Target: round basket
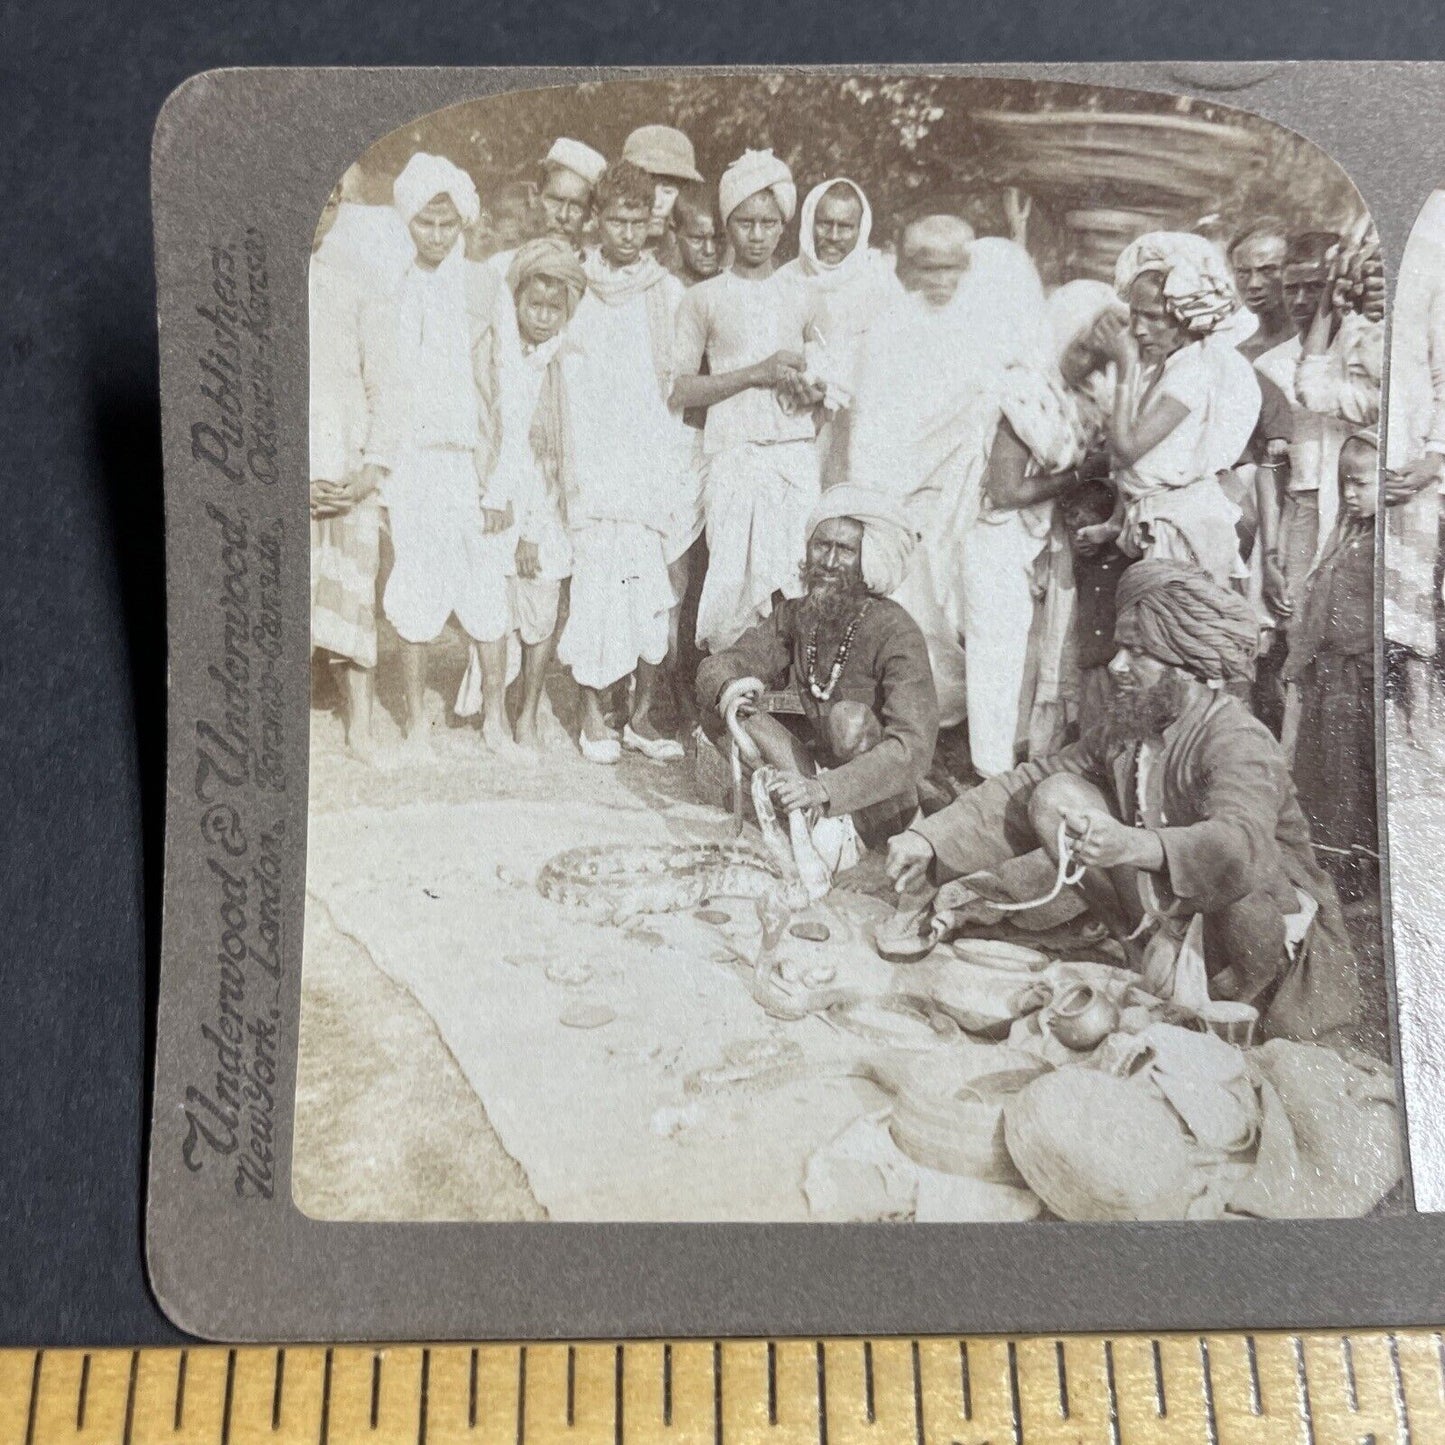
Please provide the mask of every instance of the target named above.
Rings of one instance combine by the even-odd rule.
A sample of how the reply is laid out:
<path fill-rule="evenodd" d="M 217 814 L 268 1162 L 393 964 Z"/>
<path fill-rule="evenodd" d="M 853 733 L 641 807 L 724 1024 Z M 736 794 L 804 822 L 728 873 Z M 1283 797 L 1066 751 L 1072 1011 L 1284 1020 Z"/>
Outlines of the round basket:
<path fill-rule="evenodd" d="M 1004 1136 L 1007 1149 L 1021 1176 L 1052 1212 L 1067 1221 L 1133 1221 L 1181 1219 L 1203 1187 L 1193 1150 L 1180 1120 L 1170 1107 L 1140 1083 L 1081 1067 L 1066 1067 L 1032 1081 L 1004 1105 Z"/>
<path fill-rule="evenodd" d="M 917 1163 L 941 1172 L 1022 1189 L 1027 1184 L 1009 1156 L 1004 1134 L 1004 1104 L 1048 1067 L 1035 1057 L 999 1049 L 996 1057 L 980 1065 L 975 1058 L 969 1066 L 986 1070 L 965 1081 L 956 1072 L 951 1080 L 938 1070 L 917 1070 L 896 1099 L 889 1127 L 898 1148 Z"/>

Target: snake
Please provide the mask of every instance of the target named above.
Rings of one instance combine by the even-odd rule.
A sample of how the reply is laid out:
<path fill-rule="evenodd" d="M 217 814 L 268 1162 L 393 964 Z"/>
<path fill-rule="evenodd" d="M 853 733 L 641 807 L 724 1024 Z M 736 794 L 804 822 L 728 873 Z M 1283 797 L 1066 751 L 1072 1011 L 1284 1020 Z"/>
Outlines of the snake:
<path fill-rule="evenodd" d="M 566 850 L 545 863 L 536 881 L 539 890 L 548 900 L 580 910 L 599 921 L 621 924 L 641 915 L 691 910 L 713 898 L 762 899 L 770 895 L 787 911 L 796 911 L 809 903 L 808 893 L 793 868 L 784 867 L 784 857 L 770 857 L 741 842 L 742 763 L 758 768 L 764 760 L 743 725 L 738 712 L 751 698 L 743 694 L 731 699 L 723 711 L 730 740 L 730 759 L 733 782 L 734 836 L 733 841 L 684 844 L 587 846 Z"/>
<path fill-rule="evenodd" d="M 745 844 L 734 841 L 651 845 L 603 845 L 572 848 L 552 857 L 541 869 L 536 884 L 542 895 L 556 904 L 583 911 L 603 922 L 621 925 L 640 915 L 692 910 L 712 898 L 757 899 L 775 891 L 791 892 L 791 884 L 772 860 Z"/>

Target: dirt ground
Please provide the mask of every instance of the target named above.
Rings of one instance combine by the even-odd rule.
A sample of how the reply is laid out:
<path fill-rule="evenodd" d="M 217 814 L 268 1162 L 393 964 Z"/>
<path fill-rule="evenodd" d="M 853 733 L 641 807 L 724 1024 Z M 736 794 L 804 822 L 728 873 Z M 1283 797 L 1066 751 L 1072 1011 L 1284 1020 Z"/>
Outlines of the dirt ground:
<path fill-rule="evenodd" d="M 293 1189 L 298 1208 L 319 1218 L 342 1220 L 532 1220 L 545 1217 L 516 1162 L 504 1151 L 479 1102 L 430 1018 L 409 992 L 389 979 L 357 942 L 340 933 L 324 906 L 308 910 L 298 1078 Z"/>

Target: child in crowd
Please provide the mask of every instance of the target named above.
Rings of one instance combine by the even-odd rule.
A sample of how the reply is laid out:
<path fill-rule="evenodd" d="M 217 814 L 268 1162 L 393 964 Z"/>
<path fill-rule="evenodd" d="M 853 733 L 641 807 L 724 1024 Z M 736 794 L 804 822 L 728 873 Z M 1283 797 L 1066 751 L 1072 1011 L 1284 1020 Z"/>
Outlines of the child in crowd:
<path fill-rule="evenodd" d="M 569 243 L 551 234 L 524 243 L 517 250 L 507 274 L 507 284 L 514 301 L 516 329 L 494 328 L 487 374 L 490 380 L 488 413 L 495 459 L 486 490 L 488 506 L 508 505 L 516 520 L 514 571 L 509 581 L 510 621 L 521 645 L 522 700 L 515 727 L 515 741 L 532 752 L 566 739 L 545 698 L 546 675 L 554 654 L 562 583 L 572 572 L 572 553 L 566 529 L 565 464 L 557 411 L 561 398 L 560 367 L 556 360 L 565 328 L 586 290 L 586 276 Z M 486 679 L 491 694 L 477 701 L 495 728 L 505 729 L 504 674 Z"/>
<path fill-rule="evenodd" d="M 682 186 L 674 202 L 667 222 L 671 243 L 668 248 L 669 269 L 686 287 L 710 279 L 721 270 L 724 246 L 724 234 L 714 191 L 704 183 L 696 182 Z"/>
<path fill-rule="evenodd" d="M 1378 440 L 1372 429 L 1351 434 L 1340 451 L 1338 470 L 1341 507 L 1336 527 L 1311 577 L 1298 623 L 1292 632 L 1285 674 L 1287 686 L 1298 693 L 1299 727 L 1294 743 L 1294 777 L 1301 804 L 1309 820 L 1312 840 L 1345 899 L 1371 896 L 1378 883 L 1378 842 L 1375 779 L 1374 644 L 1374 541 L 1377 498 Z"/>
<path fill-rule="evenodd" d="M 1076 714 L 1081 735 L 1104 722 L 1113 696 L 1108 664 L 1114 654 L 1115 594 L 1120 576 L 1131 561 L 1112 541 L 1091 541 L 1080 533 L 1108 521 L 1115 509 L 1115 493 L 1106 481 L 1093 478 L 1058 499 L 1064 526 L 1072 540 L 1075 596 L 1074 640 L 1077 671 Z"/>

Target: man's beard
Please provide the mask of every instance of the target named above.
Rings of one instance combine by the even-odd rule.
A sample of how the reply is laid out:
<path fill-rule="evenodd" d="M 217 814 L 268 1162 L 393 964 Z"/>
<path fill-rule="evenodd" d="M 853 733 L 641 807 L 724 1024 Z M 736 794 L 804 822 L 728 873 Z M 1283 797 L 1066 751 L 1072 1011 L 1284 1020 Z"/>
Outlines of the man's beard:
<path fill-rule="evenodd" d="M 820 568 L 804 566 L 802 576 L 807 592 L 801 603 L 801 615 L 812 628 L 826 631 L 842 630 L 850 623 L 868 596 L 860 571 L 856 570 L 844 575 L 828 572 Z"/>
<path fill-rule="evenodd" d="M 1105 737 L 1109 745 L 1125 745 L 1159 737 L 1182 713 L 1188 698 L 1188 683 L 1184 674 L 1174 671 L 1150 686 L 1131 691 L 1116 688 L 1105 727 Z"/>

